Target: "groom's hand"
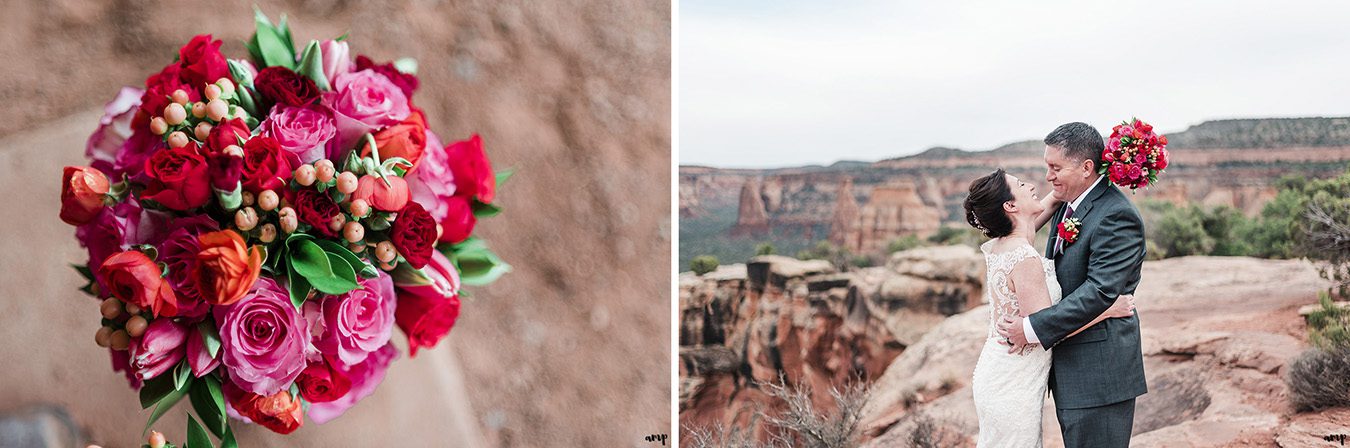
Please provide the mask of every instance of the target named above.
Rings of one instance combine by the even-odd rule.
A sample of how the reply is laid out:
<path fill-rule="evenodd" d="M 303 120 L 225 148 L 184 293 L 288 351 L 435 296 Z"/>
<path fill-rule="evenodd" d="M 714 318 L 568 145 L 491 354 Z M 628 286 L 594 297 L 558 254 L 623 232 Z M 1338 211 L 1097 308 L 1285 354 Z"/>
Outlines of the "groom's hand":
<path fill-rule="evenodd" d="M 1003 343 L 1010 346 L 1008 354 L 1021 352 L 1028 344 L 1019 318 L 1015 319 L 1009 316 L 1003 316 L 997 324 L 997 331 L 1004 339 Z"/>

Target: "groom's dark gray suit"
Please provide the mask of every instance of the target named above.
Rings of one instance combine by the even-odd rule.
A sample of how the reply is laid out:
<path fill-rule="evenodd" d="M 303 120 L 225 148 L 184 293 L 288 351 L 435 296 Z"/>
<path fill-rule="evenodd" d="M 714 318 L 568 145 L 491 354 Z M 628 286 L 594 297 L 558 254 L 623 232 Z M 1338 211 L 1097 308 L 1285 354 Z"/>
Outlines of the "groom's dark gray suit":
<path fill-rule="evenodd" d="M 1056 253 L 1057 227 L 1064 217 L 1066 204 L 1061 206 L 1053 221 L 1046 256 L 1054 260 L 1058 282 L 1064 293 L 1061 302 L 1028 316 L 1032 328 L 1044 348 L 1053 348 L 1049 385 L 1053 393 L 1066 447 L 1127 447 L 1132 429 L 1135 398 L 1147 392 L 1143 366 L 1138 316 L 1107 319 L 1072 337 L 1067 336 L 1106 311 L 1121 294 L 1133 294 L 1140 280 L 1145 251 L 1144 226 L 1136 208 L 1115 185 L 1104 179 L 1095 185 L 1071 216 L 1082 221 L 1076 242 L 1063 244 L 1062 253 Z"/>

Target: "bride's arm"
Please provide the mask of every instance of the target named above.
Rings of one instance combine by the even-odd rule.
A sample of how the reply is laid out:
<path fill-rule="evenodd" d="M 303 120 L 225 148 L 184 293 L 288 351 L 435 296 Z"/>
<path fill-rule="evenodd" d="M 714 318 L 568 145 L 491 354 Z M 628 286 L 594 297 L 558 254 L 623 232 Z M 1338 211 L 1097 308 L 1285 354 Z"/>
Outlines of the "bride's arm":
<path fill-rule="evenodd" d="M 1066 338 L 1074 336 L 1108 318 L 1113 318 L 1128 317 L 1133 315 L 1134 303 L 1134 295 L 1127 294 L 1119 296 L 1115 303 L 1103 313 L 1087 324 L 1071 333 Z"/>
<path fill-rule="evenodd" d="M 1050 221 L 1059 208 L 1057 206 L 1063 201 L 1057 200 L 1053 192 L 1040 200 L 1044 209 L 1034 220 L 1034 228 L 1038 231 L 1049 221 Z"/>

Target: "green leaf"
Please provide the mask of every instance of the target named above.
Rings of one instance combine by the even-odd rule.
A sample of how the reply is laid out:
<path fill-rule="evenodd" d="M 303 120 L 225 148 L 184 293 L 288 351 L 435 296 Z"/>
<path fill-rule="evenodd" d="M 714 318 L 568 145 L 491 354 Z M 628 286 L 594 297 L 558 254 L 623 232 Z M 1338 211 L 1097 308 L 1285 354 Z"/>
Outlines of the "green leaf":
<path fill-rule="evenodd" d="M 143 430 L 142 436 L 148 431 L 158 419 L 186 395 L 188 391 L 186 388 L 180 390 L 175 390 L 166 395 L 157 402 Z"/>
<path fill-rule="evenodd" d="M 255 7 L 255 23 L 256 27 L 254 37 L 263 65 L 260 69 L 269 66 L 281 66 L 293 70 L 295 66 L 295 55 L 293 46 L 288 44 L 285 35 L 276 28 L 272 26 L 267 18 L 261 11 Z"/>
<path fill-rule="evenodd" d="M 213 358 L 217 357 L 222 344 L 218 330 L 214 323 L 209 319 L 205 319 L 197 325 L 196 330 L 200 333 L 204 345 L 207 350 L 210 357 Z"/>
<path fill-rule="evenodd" d="M 207 375 L 194 381 L 191 387 L 189 398 L 195 412 L 209 430 L 218 437 L 223 437 L 226 430 L 227 418 L 225 404 L 220 382 L 212 375 Z"/>
<path fill-rule="evenodd" d="M 280 19 L 276 27 L 278 31 L 278 35 L 282 37 L 289 48 L 294 48 L 295 46 L 293 38 L 288 23 L 288 19 L 285 13 L 280 15 Z"/>
<path fill-rule="evenodd" d="M 325 91 L 332 90 L 323 70 L 323 61 L 318 41 L 312 39 L 303 52 L 298 68 L 298 73 L 313 80 L 319 89 Z"/>
<path fill-rule="evenodd" d="M 95 279 L 94 275 L 90 269 L 85 265 L 78 265 L 72 264 L 71 266 L 87 280 L 94 281 Z"/>
<path fill-rule="evenodd" d="M 337 255 L 347 262 L 362 278 L 375 278 L 379 275 L 375 267 L 367 263 L 354 253 L 336 242 L 329 240 L 316 240 L 316 243 L 327 253 Z"/>
<path fill-rule="evenodd" d="M 257 106 L 251 93 L 251 87 L 244 87 L 242 86 L 236 89 L 239 96 L 239 105 L 248 113 L 250 117 L 258 115 Z"/>
<path fill-rule="evenodd" d="M 191 370 L 186 359 L 182 359 L 173 369 L 172 372 L 175 390 L 185 390 L 190 384 Z"/>
<path fill-rule="evenodd" d="M 359 287 L 359 285 L 356 281 L 356 275 L 354 270 L 347 262 L 337 255 L 325 253 L 330 265 L 332 272 L 329 276 L 316 278 L 311 277 L 307 278 L 316 289 L 326 294 L 333 295 L 343 294 Z"/>
<path fill-rule="evenodd" d="M 174 386 L 174 381 L 172 375 L 163 374 L 143 382 L 143 385 L 139 392 L 140 403 L 143 409 L 151 407 L 167 396 L 175 391 Z"/>
<path fill-rule="evenodd" d="M 414 58 L 406 57 L 405 58 L 401 58 L 393 62 L 395 69 L 402 73 L 416 75 L 418 68 L 418 63 Z"/>
<path fill-rule="evenodd" d="M 453 254 L 451 258 L 455 263 L 459 271 L 462 283 L 467 285 L 478 286 L 490 284 L 502 275 L 511 271 L 511 267 L 488 248 L 484 240 L 477 238 L 470 238 L 465 241 L 451 246 L 450 250 Z"/>
<path fill-rule="evenodd" d="M 341 42 L 345 40 L 349 37 L 349 31 L 348 31 L 334 39 L 334 41 Z"/>
<path fill-rule="evenodd" d="M 514 169 L 505 169 L 507 170 L 498 171 L 495 176 L 495 184 L 499 187 L 505 183 L 509 178 L 511 178 L 515 171 Z"/>
<path fill-rule="evenodd" d="M 292 265 L 288 262 L 286 263 L 288 275 L 288 291 L 293 305 L 299 310 L 307 298 L 312 286 L 304 276 L 297 273 Z"/>
<path fill-rule="evenodd" d="M 323 249 L 312 241 L 305 240 L 290 246 L 290 260 L 292 268 L 298 273 L 313 281 L 318 278 L 332 277 L 333 273 L 331 265 Z"/>
<path fill-rule="evenodd" d="M 215 448 L 206 432 L 198 422 L 189 415 L 189 420 L 187 434 L 187 438 L 184 448 Z"/>
<path fill-rule="evenodd" d="M 227 424 L 225 434 L 220 443 L 219 448 L 239 448 L 236 441 L 233 432 L 227 421 Z"/>
<path fill-rule="evenodd" d="M 231 76 L 237 87 L 240 86 L 252 87 L 254 81 L 252 72 L 246 67 L 242 61 L 230 59 L 227 62 Z"/>
<path fill-rule="evenodd" d="M 476 218 L 489 218 L 498 215 L 502 209 L 496 205 L 483 203 L 479 202 L 477 199 L 473 199 L 471 207 L 473 214 Z"/>

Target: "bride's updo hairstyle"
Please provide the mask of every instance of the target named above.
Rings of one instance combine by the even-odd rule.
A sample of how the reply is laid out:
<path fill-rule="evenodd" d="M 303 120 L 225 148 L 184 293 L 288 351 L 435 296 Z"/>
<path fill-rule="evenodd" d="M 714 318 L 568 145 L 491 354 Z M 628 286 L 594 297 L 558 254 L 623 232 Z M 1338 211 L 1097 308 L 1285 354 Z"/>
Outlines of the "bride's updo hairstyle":
<path fill-rule="evenodd" d="M 1003 210 L 1003 203 L 1014 200 L 1011 189 L 1007 182 L 1005 170 L 1001 168 L 988 175 L 974 180 L 970 185 L 968 195 L 963 204 L 966 214 L 966 219 L 969 224 L 982 232 L 986 237 L 997 238 L 1009 235 L 1013 229 L 1013 223 Z"/>

